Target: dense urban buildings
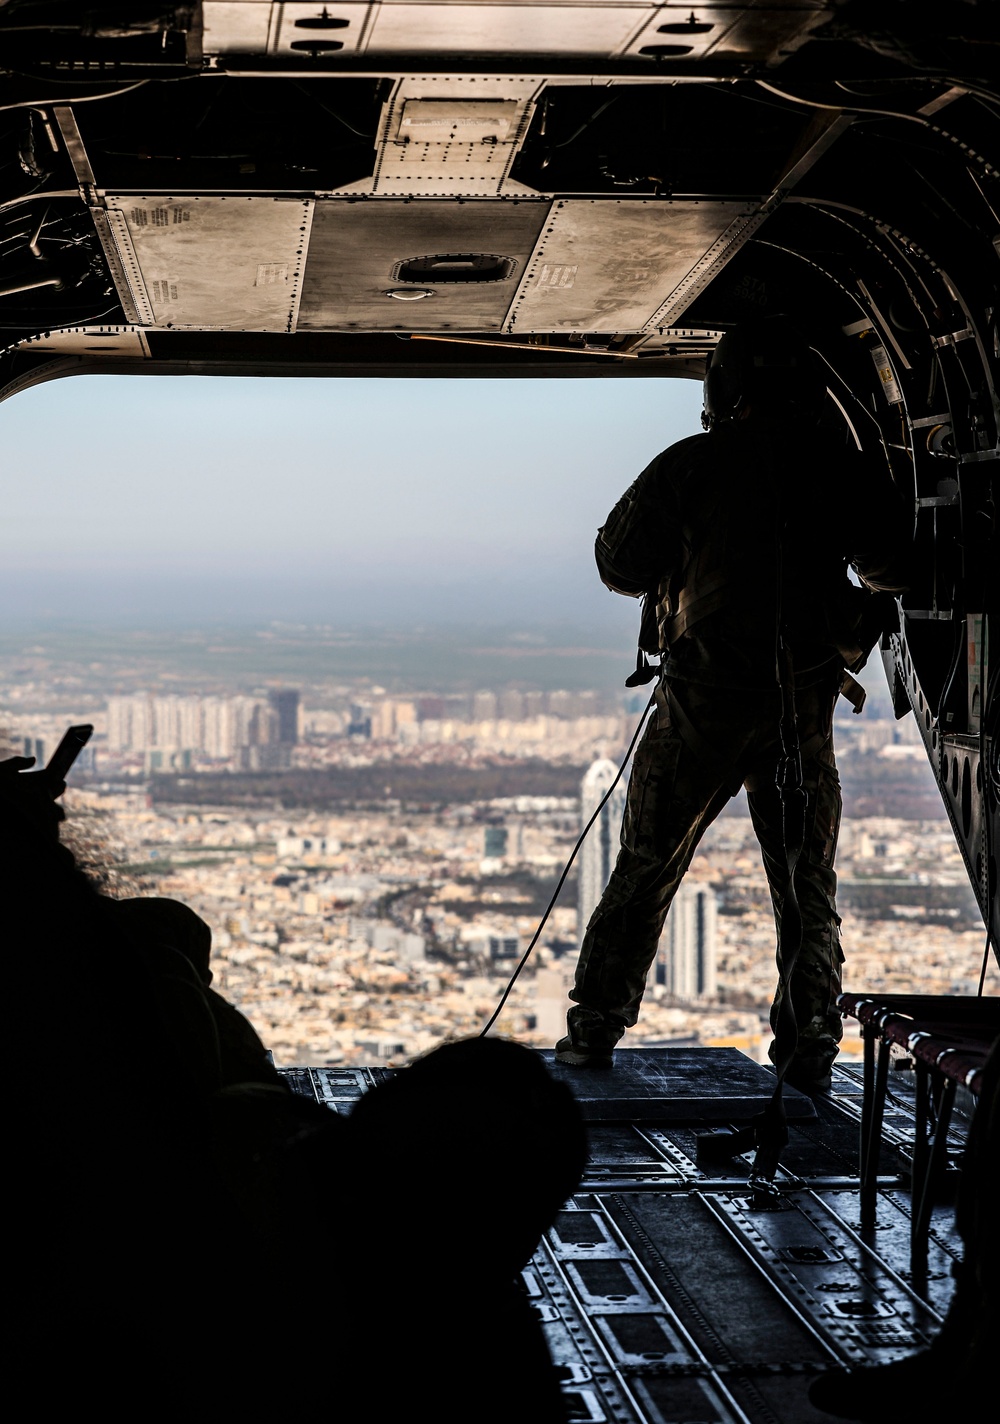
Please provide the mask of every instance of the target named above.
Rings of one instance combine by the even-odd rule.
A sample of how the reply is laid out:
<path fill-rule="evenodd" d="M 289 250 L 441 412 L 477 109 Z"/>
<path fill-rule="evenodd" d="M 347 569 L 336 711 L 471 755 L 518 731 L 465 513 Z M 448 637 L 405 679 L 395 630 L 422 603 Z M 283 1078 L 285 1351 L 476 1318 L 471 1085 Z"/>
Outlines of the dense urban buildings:
<path fill-rule="evenodd" d="M 111 761 L 136 753 L 144 753 L 144 769 L 153 772 L 190 769 L 202 763 L 225 763 L 236 757 L 241 768 L 253 770 L 277 770 L 291 765 L 290 749 L 299 741 L 299 693 L 293 689 L 271 690 L 266 699 L 248 696 L 215 697 L 138 694 L 108 698 L 105 749 Z"/>
<path fill-rule="evenodd" d="M 77 664 L 30 649 L 0 661 L 0 722 L 11 748 L 54 746 L 68 722 L 94 722 L 94 759 L 78 763 L 65 832 L 97 872 L 104 862 L 110 893 L 173 895 L 198 911 L 213 928 L 215 983 L 252 1019 L 280 1063 L 399 1063 L 449 1037 L 480 1031 L 536 927 L 582 828 L 612 782 L 642 707 L 617 692 L 443 685 L 371 676 L 265 678 L 254 675 L 255 646 L 239 653 L 248 671 L 223 675 L 218 665 L 229 644 L 208 643 L 186 676 L 148 660 L 103 672 L 92 655 Z M 981 919 L 911 718 L 898 723 L 878 691 L 862 717 L 837 720 L 846 809 L 838 865 L 848 988 L 975 993 L 982 959 Z M 707 832 L 668 916 L 632 1043 L 734 1045 L 763 1061 L 768 1043 L 767 1009 L 774 987 L 774 923 L 758 850 L 744 802 L 738 798 Z M 624 777 L 593 828 L 497 1028 L 537 1046 L 550 1045 L 561 1033 L 581 934 L 615 860 L 626 782 Z"/>

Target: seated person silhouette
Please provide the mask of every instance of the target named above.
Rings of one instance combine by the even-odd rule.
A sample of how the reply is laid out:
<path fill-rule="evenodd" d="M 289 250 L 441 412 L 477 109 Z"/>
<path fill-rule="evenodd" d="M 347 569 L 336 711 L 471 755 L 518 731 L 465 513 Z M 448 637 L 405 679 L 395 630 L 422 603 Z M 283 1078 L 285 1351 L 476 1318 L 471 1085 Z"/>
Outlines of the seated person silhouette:
<path fill-rule="evenodd" d="M 59 1409 L 92 1392 L 110 1413 L 180 1404 L 195 1390 L 206 1407 L 252 1412 L 327 1406 L 337 1382 L 362 1370 L 387 1406 L 405 1408 L 426 1396 L 432 1417 L 446 1421 L 475 1418 L 561 1424 L 566 1412 L 539 1324 L 514 1280 L 583 1171 L 586 1141 L 574 1101 L 531 1051 L 499 1039 L 446 1045 L 366 1095 L 348 1121 L 288 1091 L 248 1021 L 210 988 L 210 931 L 187 906 L 156 898 L 116 901 L 98 893 L 59 841 L 61 787 L 22 774 L 31 761 L 14 758 L 0 764 L 0 854 L 9 875 L 0 907 L 12 1004 L 8 1089 L 15 1158 L 8 1180 L 13 1197 L 9 1279 L 21 1308 L 12 1341 L 16 1371 L 33 1398 Z M 328 1348 L 303 1350 L 269 1313 L 271 1300 L 314 1309 L 332 1322 Z M 48 1368 L 55 1348 L 61 1369 Z"/>

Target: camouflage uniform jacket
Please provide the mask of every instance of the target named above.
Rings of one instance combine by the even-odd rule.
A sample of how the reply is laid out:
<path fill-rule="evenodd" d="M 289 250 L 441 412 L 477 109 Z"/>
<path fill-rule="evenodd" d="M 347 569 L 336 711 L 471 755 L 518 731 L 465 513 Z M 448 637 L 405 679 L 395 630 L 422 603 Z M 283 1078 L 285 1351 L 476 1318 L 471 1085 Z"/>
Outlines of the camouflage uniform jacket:
<path fill-rule="evenodd" d="M 884 465 L 845 447 L 831 448 L 831 436 L 817 429 L 790 429 L 752 420 L 719 423 L 707 433 L 678 442 L 654 459 L 617 503 L 598 535 L 595 554 L 603 581 L 614 591 L 647 598 L 647 609 L 656 608 L 657 637 L 654 643 L 645 619 L 644 649 L 665 653 L 667 677 L 741 689 L 774 689 L 777 624 L 792 647 L 797 684 L 807 686 L 845 667 L 859 668 L 885 622 L 887 601 L 873 592 L 902 589 L 902 554 L 907 538 L 904 509 Z M 853 585 L 846 571 L 851 564 L 866 587 Z"/>

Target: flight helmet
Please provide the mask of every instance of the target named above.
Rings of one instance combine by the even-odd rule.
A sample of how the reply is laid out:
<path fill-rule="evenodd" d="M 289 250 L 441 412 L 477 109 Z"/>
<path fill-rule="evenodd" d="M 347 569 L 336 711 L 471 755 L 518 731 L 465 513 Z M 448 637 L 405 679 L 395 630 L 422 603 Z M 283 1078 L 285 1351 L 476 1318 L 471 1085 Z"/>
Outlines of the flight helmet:
<path fill-rule="evenodd" d="M 799 330 L 784 316 L 773 316 L 740 323 L 721 338 L 710 361 L 704 385 L 704 424 L 708 427 L 722 421 L 735 419 L 752 410 L 753 416 L 801 424 L 815 424 L 820 418 L 827 389 L 820 365 Z"/>

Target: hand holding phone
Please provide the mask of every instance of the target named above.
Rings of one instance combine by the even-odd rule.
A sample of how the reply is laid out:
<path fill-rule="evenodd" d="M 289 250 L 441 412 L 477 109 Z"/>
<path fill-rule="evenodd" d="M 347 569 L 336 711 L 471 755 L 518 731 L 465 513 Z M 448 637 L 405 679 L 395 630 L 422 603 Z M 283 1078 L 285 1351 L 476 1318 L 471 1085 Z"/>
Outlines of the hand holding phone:
<path fill-rule="evenodd" d="M 63 736 L 46 766 L 42 769 L 42 773 L 52 785 L 62 785 L 76 759 L 93 734 L 94 729 L 92 724 L 71 725 Z"/>
<path fill-rule="evenodd" d="M 91 724 L 81 724 L 68 728 L 48 764 L 36 772 L 31 771 L 34 758 L 16 756 L 0 762 L 0 803 L 4 814 L 11 813 L 21 818 L 47 840 L 58 840 L 58 827 L 65 817 L 64 809 L 55 802 L 65 788 L 65 778 L 80 752 L 94 732 Z"/>

